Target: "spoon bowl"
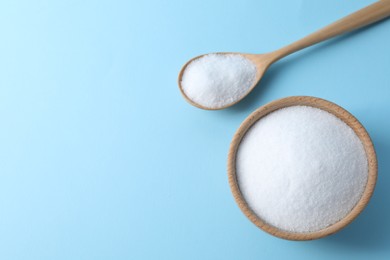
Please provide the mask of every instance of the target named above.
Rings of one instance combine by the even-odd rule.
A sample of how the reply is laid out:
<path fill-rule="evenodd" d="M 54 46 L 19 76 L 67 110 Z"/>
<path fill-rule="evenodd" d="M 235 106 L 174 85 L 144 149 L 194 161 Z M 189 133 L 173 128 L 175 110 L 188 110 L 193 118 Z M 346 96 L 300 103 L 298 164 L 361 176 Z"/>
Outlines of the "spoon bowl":
<path fill-rule="evenodd" d="M 256 72 L 255 79 L 252 84 L 247 91 L 242 97 L 235 101 L 225 105 L 217 108 L 209 107 L 200 104 L 196 102 L 189 98 L 183 89 L 182 85 L 182 81 L 183 75 L 189 64 L 190 64 L 194 61 L 199 59 L 210 54 L 205 54 L 197 56 L 189 60 L 182 68 L 179 73 L 178 80 L 179 89 L 182 95 L 187 102 L 196 107 L 206 110 L 220 110 L 234 105 L 239 102 L 247 96 L 255 87 L 259 82 L 268 68 L 273 62 L 272 58 L 273 56 L 269 54 L 250 54 L 230 52 L 219 52 L 217 53 L 213 53 L 211 54 L 224 55 L 240 55 L 248 60 L 253 63 L 256 67 Z"/>
<path fill-rule="evenodd" d="M 381 0 L 335 22 L 293 43 L 273 52 L 262 54 L 251 54 L 228 52 L 214 53 L 221 55 L 240 55 L 253 63 L 256 67 L 256 72 L 255 79 L 252 84 L 243 95 L 231 102 L 218 107 L 210 107 L 200 104 L 189 98 L 183 89 L 182 83 L 183 75 L 190 63 L 201 58 L 208 54 L 198 56 L 188 61 L 182 68 L 178 77 L 178 83 L 181 93 L 185 99 L 187 101 L 192 105 L 205 110 L 217 110 L 229 107 L 239 102 L 249 94 L 259 82 L 266 71 L 269 67 L 273 63 L 290 54 L 315 44 L 321 42 L 339 35 L 362 27 L 378 21 L 387 17 L 390 15 L 390 0 Z"/>

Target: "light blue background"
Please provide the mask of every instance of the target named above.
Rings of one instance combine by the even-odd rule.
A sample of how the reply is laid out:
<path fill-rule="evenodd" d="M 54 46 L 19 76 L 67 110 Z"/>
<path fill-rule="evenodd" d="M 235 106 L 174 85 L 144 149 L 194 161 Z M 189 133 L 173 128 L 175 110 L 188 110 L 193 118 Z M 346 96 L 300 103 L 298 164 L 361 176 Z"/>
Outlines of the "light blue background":
<path fill-rule="evenodd" d="M 9 0 L 0 2 L 0 259 L 296 259 L 390 259 L 390 253 L 390 30 L 390 20 L 311 48 L 282 60 L 271 67 L 257 89 L 244 101 L 232 108 L 213 112 L 200 110 L 185 103 L 178 90 L 176 79 L 181 66 L 189 59 L 200 54 L 219 51 L 258 53 L 275 50 L 337 19 L 373 2 L 369 0 L 347 1 L 330 0 L 224 1 L 23 1 Z M 338 234 L 317 241 L 293 242 L 275 238 L 261 231 L 248 221 L 235 204 L 227 182 L 226 161 L 230 140 L 241 122 L 258 107 L 270 101 L 292 95 L 312 95 L 330 100 L 346 108 L 364 124 L 376 146 L 379 163 L 379 178 L 375 193 L 369 205 L 356 221 Z"/>

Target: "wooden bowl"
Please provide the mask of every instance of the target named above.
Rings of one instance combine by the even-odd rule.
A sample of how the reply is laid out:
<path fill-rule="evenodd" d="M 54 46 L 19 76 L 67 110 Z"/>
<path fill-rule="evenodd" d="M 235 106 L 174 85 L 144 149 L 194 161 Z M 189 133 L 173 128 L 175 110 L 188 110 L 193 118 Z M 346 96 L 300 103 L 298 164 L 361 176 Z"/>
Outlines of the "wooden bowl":
<path fill-rule="evenodd" d="M 303 96 L 294 96 L 276 100 L 261 107 L 254 112 L 243 122 L 234 136 L 230 146 L 228 157 L 228 177 L 230 186 L 234 197 L 238 205 L 244 214 L 257 226 L 270 234 L 280 238 L 291 240 L 309 240 L 318 239 L 332 234 L 337 232 L 349 224 L 359 215 L 369 202 L 374 190 L 377 178 L 377 161 L 375 151 L 371 140 L 367 132 L 358 120 L 352 115 L 344 109 L 337 105 L 328 101 L 319 98 Z M 246 202 L 240 190 L 237 179 L 236 172 L 236 156 L 238 148 L 243 137 L 251 126 L 261 118 L 272 112 L 282 108 L 299 105 L 308 106 L 321 109 L 334 115 L 343 121 L 352 128 L 363 144 L 368 161 L 368 177 L 366 186 L 361 198 L 349 214 L 339 221 L 319 231 L 303 233 L 290 232 L 279 229 L 265 222 L 253 212 Z"/>

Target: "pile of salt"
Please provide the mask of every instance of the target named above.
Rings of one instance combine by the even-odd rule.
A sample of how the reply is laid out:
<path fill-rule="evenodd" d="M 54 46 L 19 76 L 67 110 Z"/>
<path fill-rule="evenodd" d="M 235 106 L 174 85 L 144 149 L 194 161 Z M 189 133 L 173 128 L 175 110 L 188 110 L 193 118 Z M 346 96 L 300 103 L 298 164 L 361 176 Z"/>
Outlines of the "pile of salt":
<path fill-rule="evenodd" d="M 306 106 L 293 106 L 275 111 L 262 118 L 252 125 L 243 138 L 237 151 L 236 166 L 237 179 L 241 193 L 251 209 L 265 222 L 280 229 L 291 232 L 315 232 L 333 224 L 345 217 L 354 207 L 361 197 L 366 185 L 368 176 L 368 162 L 363 145 L 354 131 L 346 124 L 334 115 L 320 109 Z"/>
<path fill-rule="evenodd" d="M 237 101 L 247 94 L 251 87 L 254 83 L 256 75 L 256 67 L 252 62 L 241 55 L 229 54 L 208 54 L 193 61 L 187 66 L 183 74 L 181 84 L 183 91 L 188 98 L 198 104 L 208 108 L 216 109 L 224 107 Z"/>

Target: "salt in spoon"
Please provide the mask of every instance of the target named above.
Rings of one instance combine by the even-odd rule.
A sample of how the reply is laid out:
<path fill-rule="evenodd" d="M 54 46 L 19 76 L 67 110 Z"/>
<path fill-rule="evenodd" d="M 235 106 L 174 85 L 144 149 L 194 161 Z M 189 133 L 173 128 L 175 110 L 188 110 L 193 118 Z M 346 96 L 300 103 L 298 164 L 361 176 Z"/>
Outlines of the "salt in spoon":
<path fill-rule="evenodd" d="M 270 65 L 282 58 L 297 51 L 339 35 L 362 27 L 386 18 L 390 15 L 390 0 L 380 0 L 341 19 L 305 37 L 293 43 L 273 52 L 262 54 L 227 53 L 215 53 L 218 55 L 240 55 L 253 63 L 256 67 L 256 72 L 255 79 L 252 84 L 244 94 L 237 99 L 221 106 L 207 106 L 200 104 L 189 98 L 183 89 L 182 84 L 183 75 L 188 65 L 194 61 L 209 54 L 202 55 L 189 60 L 182 68 L 179 74 L 178 80 L 179 88 L 184 98 L 191 104 L 199 108 L 207 110 L 217 110 L 229 107 L 239 102 L 251 92 L 258 83 Z"/>

